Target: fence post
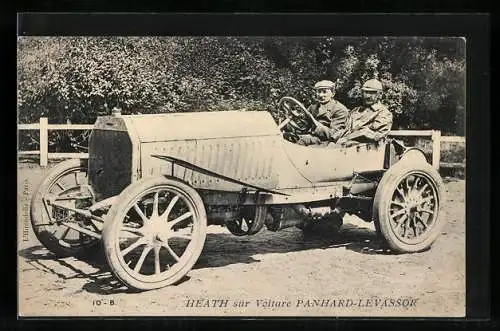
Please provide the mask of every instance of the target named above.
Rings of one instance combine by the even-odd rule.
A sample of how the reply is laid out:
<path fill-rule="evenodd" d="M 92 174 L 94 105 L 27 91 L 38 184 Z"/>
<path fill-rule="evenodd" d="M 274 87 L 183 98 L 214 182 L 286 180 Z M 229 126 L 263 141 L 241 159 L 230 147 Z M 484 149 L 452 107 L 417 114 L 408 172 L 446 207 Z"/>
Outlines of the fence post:
<path fill-rule="evenodd" d="M 44 117 L 40 117 L 39 138 L 40 136 L 40 166 L 47 166 L 48 162 L 48 118 Z"/>
<path fill-rule="evenodd" d="M 439 170 L 440 164 L 441 142 L 441 132 L 437 130 L 433 130 L 432 135 L 432 165 L 438 170 Z"/>

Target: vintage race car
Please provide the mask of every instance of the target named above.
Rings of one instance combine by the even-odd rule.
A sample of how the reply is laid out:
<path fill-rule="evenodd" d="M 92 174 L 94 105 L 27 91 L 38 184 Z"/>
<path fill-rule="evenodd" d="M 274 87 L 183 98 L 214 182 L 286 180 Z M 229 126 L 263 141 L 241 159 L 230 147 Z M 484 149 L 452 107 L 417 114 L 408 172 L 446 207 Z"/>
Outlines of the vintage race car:
<path fill-rule="evenodd" d="M 329 222 L 338 228 L 345 213 L 354 214 L 368 222 L 374 222 L 378 233 L 393 251 L 411 253 L 428 249 L 440 234 L 444 223 L 440 213 L 444 193 L 442 179 L 420 150 L 406 147 L 396 140 L 387 139 L 374 144 L 361 144 L 347 148 L 324 146 L 301 146 L 284 140 L 282 130 L 306 109 L 293 98 L 284 97 L 279 104 L 286 117 L 277 124 L 270 113 L 262 111 L 199 112 L 149 115 L 116 115 L 98 117 L 91 134 L 88 161 L 68 160 L 55 166 L 33 195 L 31 206 L 31 219 L 34 231 L 40 242 L 57 256 L 82 256 L 102 245 L 111 270 L 127 287 L 143 290 L 159 288 L 177 282 L 188 273 L 196 262 L 204 246 L 207 226 L 214 224 L 226 226 L 232 234 L 239 236 L 256 234 L 265 226 L 271 232 L 294 226 L 307 230 L 317 222 Z"/>

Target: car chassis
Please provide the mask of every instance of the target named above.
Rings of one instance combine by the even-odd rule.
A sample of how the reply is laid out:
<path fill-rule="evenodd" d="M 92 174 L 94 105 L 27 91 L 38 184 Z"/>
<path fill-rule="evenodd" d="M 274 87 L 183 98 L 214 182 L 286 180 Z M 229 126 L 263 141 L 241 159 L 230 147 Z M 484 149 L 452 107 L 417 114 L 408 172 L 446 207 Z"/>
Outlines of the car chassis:
<path fill-rule="evenodd" d="M 204 246 L 207 224 L 225 225 L 232 234 L 239 236 L 257 234 L 264 226 L 271 232 L 294 226 L 308 232 L 317 222 L 328 222 L 338 229 L 345 213 L 355 214 L 366 222 L 373 222 L 378 233 L 393 251 L 407 253 L 418 252 L 429 248 L 440 234 L 444 223 L 439 214 L 443 199 L 443 186 L 441 178 L 419 149 L 406 147 L 396 139 L 386 139 L 374 144 L 362 144 L 348 148 L 306 147 L 287 142 L 280 131 L 297 116 L 291 109 L 304 110 L 303 104 L 286 96 L 279 104 L 285 112 L 285 119 L 276 124 L 268 112 L 224 112 L 150 115 L 118 115 L 98 117 L 89 144 L 89 161 L 68 160 L 55 166 L 33 195 L 31 206 L 31 220 L 35 234 L 42 244 L 57 256 L 82 256 L 102 245 L 112 271 L 127 287 L 142 290 L 160 288 L 177 282 L 186 275 L 196 262 Z"/>

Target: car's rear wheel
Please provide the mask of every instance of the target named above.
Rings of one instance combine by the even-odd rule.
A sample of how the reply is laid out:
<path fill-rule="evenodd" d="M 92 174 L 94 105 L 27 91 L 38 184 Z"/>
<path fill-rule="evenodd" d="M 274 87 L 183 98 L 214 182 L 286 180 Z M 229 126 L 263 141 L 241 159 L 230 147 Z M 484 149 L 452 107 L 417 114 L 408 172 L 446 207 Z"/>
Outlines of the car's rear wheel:
<path fill-rule="evenodd" d="M 141 290 L 150 290 L 170 285 L 182 279 L 191 269 L 196 262 L 203 248 L 206 236 L 207 219 L 205 209 L 201 197 L 191 186 L 174 179 L 162 177 L 151 177 L 140 180 L 126 188 L 118 197 L 118 202 L 109 210 L 103 230 L 103 241 L 108 262 L 115 275 L 126 285 L 130 288 Z"/>
<path fill-rule="evenodd" d="M 433 167 L 424 161 L 414 162 L 407 160 L 402 160 L 389 169 L 384 175 L 378 186 L 373 205 L 373 217 L 377 231 L 381 233 L 392 250 L 403 253 L 419 252 L 429 248 L 440 234 L 445 222 L 439 215 L 443 200 L 444 186 L 441 177 Z"/>
<path fill-rule="evenodd" d="M 87 167 L 85 162 L 77 159 L 72 159 L 60 163 L 53 168 L 43 180 L 32 197 L 30 211 L 32 227 L 37 238 L 44 246 L 58 257 L 79 256 L 89 253 L 97 248 L 98 239 L 78 231 L 67 226 L 73 224 L 96 233 L 100 232 L 97 226 L 90 220 L 67 209 L 51 205 L 51 201 L 70 208 L 84 209 L 93 203 L 94 197 L 87 185 Z"/>

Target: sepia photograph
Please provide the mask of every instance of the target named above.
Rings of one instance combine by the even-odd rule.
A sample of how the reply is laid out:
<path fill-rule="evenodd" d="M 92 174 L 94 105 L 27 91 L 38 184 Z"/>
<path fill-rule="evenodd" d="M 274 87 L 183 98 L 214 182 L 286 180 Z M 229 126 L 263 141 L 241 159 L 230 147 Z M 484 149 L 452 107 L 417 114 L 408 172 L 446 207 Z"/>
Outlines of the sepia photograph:
<path fill-rule="evenodd" d="M 466 317 L 466 43 L 466 37 L 387 36 L 18 36 L 17 44 L 18 313 L 20 317 L 78 316 L 357 317 Z"/>

